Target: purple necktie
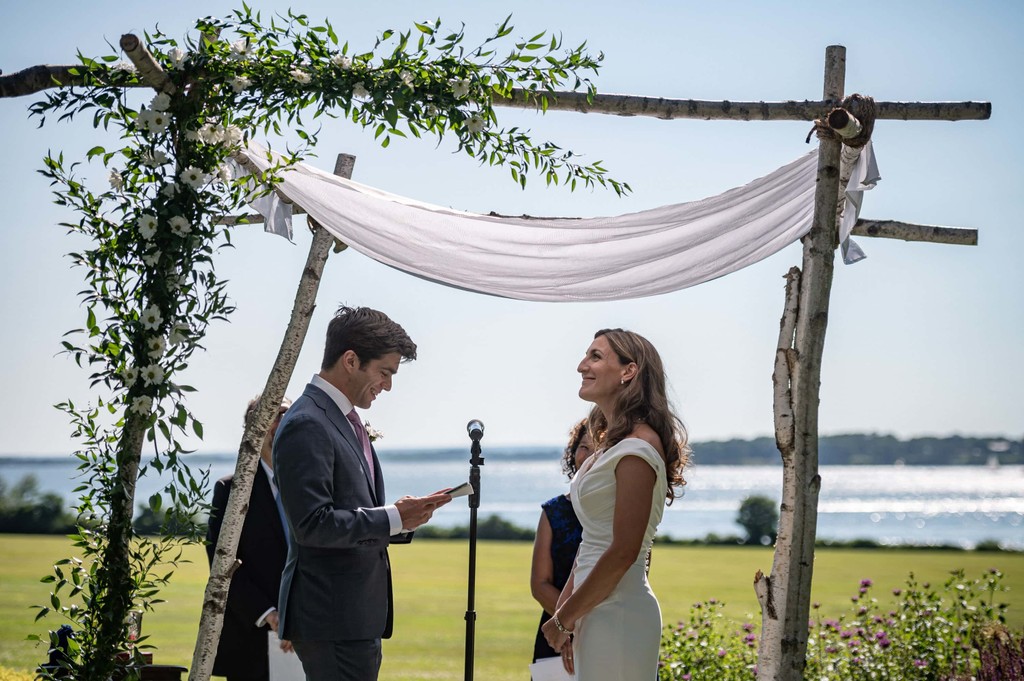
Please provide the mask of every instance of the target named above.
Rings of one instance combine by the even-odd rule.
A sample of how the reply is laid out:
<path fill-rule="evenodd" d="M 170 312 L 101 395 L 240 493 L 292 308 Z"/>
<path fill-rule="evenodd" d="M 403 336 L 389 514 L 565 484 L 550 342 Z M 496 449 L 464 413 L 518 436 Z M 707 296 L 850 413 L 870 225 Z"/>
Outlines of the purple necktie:
<path fill-rule="evenodd" d="M 372 453 L 369 439 L 365 428 L 354 408 L 348 412 L 346 417 L 352 425 L 354 431 L 362 446 L 363 453 L 367 463 L 370 474 L 370 479 L 371 483 L 375 484 L 375 474 Z"/>

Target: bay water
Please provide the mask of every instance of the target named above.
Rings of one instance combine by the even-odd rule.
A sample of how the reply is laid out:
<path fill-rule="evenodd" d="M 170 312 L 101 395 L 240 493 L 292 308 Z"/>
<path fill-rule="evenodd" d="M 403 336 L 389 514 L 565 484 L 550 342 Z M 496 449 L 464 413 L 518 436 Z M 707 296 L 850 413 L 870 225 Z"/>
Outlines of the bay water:
<path fill-rule="evenodd" d="M 870 539 L 883 544 L 954 545 L 970 548 L 983 541 L 994 540 L 1006 548 L 1024 550 L 1024 465 L 1006 466 L 822 466 L 820 472 L 822 480 L 818 521 L 818 538 L 835 540 Z M 685 494 L 667 509 L 658 534 L 678 539 L 704 538 L 707 534 L 742 535 L 743 531 L 735 522 L 739 506 L 748 495 L 764 495 L 777 501 L 781 498 L 782 466 L 718 466 L 703 464 L 688 470 Z M 567 480 L 559 468 L 559 450 L 554 447 L 484 447 L 479 519 L 495 514 L 517 526 L 535 528 L 543 501 L 569 490 Z M 389 502 L 402 495 L 422 495 L 469 480 L 469 449 L 380 450 L 380 457 L 386 477 Z M 58 493 L 71 505 L 76 485 L 76 460 L 70 456 L 0 456 L 0 477 L 10 486 L 29 473 L 36 476 L 42 490 Z M 185 458 L 196 470 L 209 470 L 211 482 L 234 471 L 235 455 L 226 454 L 189 454 Z M 469 524 L 468 498 L 459 498 L 437 512 L 432 523 L 443 528 Z M 168 482 L 150 473 L 139 480 L 136 501 L 141 504 Z"/>

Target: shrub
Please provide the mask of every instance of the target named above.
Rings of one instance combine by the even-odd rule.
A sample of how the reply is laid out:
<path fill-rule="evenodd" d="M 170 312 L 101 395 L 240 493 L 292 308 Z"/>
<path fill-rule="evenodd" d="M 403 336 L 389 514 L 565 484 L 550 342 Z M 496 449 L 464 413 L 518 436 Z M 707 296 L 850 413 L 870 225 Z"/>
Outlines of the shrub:
<path fill-rule="evenodd" d="M 772 498 L 759 495 L 746 497 L 742 502 L 735 522 L 743 527 L 747 534 L 746 543 L 770 545 L 775 542 L 779 517 L 779 504 Z"/>
<path fill-rule="evenodd" d="M 1024 678 L 1024 640 L 1004 628 L 1006 604 L 996 603 L 997 594 L 1004 590 L 1000 571 L 993 569 L 977 579 L 967 579 L 961 570 L 954 571 L 940 590 L 917 582 L 911 573 L 905 587 L 892 590 L 897 599 L 893 608 L 884 611 L 872 593 L 872 581 L 864 578 L 851 598 L 850 610 L 833 619 L 813 613 L 809 627 L 805 679 L 851 681 L 874 679 L 892 679 L 929 681 L 976 678 L 980 680 Z M 745 624 L 737 631 L 721 621 L 720 606 L 713 600 L 692 606 L 689 621 L 664 629 L 659 681 L 735 681 L 754 678 L 758 640 L 753 624 Z"/>
<path fill-rule="evenodd" d="M 691 607 L 689 621 L 681 621 L 674 627 L 667 627 L 663 635 L 659 668 L 659 681 L 695 681 L 702 680 L 727 681 L 755 679 L 758 640 L 752 623 L 744 623 L 739 630 L 732 630 L 723 622 L 720 610 L 725 604 L 713 598 L 705 602 L 698 602 Z"/>
<path fill-rule="evenodd" d="M 0 533 L 51 534 L 62 534 L 71 532 L 75 528 L 74 518 L 68 511 L 62 498 L 54 493 L 40 491 L 37 476 L 29 474 L 9 488 L 4 480 L 0 477 Z"/>

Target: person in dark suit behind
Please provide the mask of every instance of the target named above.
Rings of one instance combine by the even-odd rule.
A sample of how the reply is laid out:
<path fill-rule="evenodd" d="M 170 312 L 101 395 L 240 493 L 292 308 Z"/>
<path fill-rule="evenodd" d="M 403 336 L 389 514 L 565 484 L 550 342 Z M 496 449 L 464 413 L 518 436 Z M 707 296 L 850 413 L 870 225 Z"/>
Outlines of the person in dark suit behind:
<path fill-rule="evenodd" d="M 401 362 L 416 358 L 416 346 L 401 326 L 377 310 L 341 306 L 329 324 L 321 369 L 281 421 L 273 446 L 273 459 L 289 534 L 288 557 L 281 580 L 279 636 L 292 642 L 308 681 L 376 681 L 381 663 L 381 639 L 391 637 L 393 618 L 392 582 L 387 548 L 390 544 L 408 540 L 408 532 L 428 521 L 436 509 L 452 500 L 442 491 L 423 497 L 403 497 L 386 506 L 383 474 L 364 425 L 355 408 L 368 409 L 379 394 L 390 389 Z"/>
<path fill-rule="evenodd" d="M 289 407 L 291 401 L 286 398 L 263 440 L 260 463 L 256 471 L 236 556 L 242 563 L 231 579 L 221 635 L 213 668 L 213 675 L 227 677 L 228 681 L 265 681 L 269 679 L 267 634 L 269 630 L 275 630 L 279 624 L 277 606 L 281 577 L 287 554 L 287 545 L 282 516 L 277 503 L 272 462 L 272 442 L 282 416 Z M 227 475 L 215 484 L 208 526 L 207 554 L 212 563 L 232 482 L 232 475 Z M 259 395 L 250 401 L 246 410 L 246 421 L 257 402 Z M 282 640 L 282 650 L 291 651 L 291 643 Z"/>

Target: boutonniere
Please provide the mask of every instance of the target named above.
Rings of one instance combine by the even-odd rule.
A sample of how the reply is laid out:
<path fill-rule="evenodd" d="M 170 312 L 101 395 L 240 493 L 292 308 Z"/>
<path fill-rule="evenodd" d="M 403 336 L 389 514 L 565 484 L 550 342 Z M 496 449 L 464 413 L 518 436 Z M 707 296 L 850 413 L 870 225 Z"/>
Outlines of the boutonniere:
<path fill-rule="evenodd" d="M 382 432 L 377 430 L 372 427 L 367 420 L 364 425 L 368 438 L 371 443 L 376 441 L 378 439 L 383 437 Z"/>

